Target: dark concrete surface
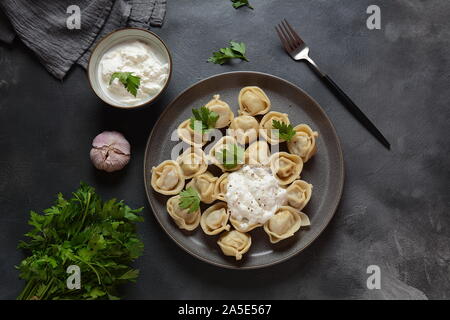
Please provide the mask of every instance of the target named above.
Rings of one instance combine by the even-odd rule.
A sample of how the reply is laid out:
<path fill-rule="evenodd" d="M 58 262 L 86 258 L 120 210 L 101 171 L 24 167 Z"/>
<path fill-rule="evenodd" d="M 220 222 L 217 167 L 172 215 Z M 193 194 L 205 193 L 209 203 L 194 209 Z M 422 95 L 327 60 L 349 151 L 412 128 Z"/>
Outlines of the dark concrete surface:
<path fill-rule="evenodd" d="M 119 197 L 134 207 L 145 206 L 145 222 L 140 225 L 139 231 L 145 244 L 145 254 L 135 263 L 141 272 L 138 282 L 124 287 L 124 297 L 128 299 L 172 298 L 177 299 L 275 298 L 298 299 L 448 299 L 450 295 L 449 205 L 450 201 L 449 85 L 450 81 L 450 5 L 449 1 L 389 0 L 368 1 L 294 0 L 252 0 L 255 10 L 234 10 L 226 0 L 170 0 L 164 28 L 154 30 L 167 42 L 173 54 L 174 66 L 173 78 L 164 97 L 148 109 L 137 111 L 115 110 L 104 105 L 91 91 L 84 70 L 76 67 L 62 83 L 51 77 L 32 53 L 18 39 L 10 46 L 0 44 L 0 299 L 14 299 L 24 285 L 14 267 L 25 256 L 15 247 L 28 229 L 29 210 L 40 210 L 50 206 L 57 192 L 69 193 L 83 180 L 94 186 L 105 197 Z M 184 89 L 199 80 L 215 74 L 233 70 L 256 70 L 280 76 L 302 87 L 321 104 L 333 122 L 342 142 L 346 168 L 346 182 L 341 204 L 331 224 L 313 245 L 295 258 L 271 268 L 253 271 L 234 271 L 220 269 L 197 260 L 178 248 L 160 228 L 149 209 L 144 191 L 142 168 L 143 154 L 146 140 L 154 123 L 165 106 Z M 312 56 L 325 72 L 330 74 L 378 126 L 391 142 L 393 150 L 387 151 L 355 121 L 305 64 L 292 62 L 282 50 L 273 28 L 274 24 L 285 16 L 311 46 Z M 95 135 L 108 128 L 124 132 L 132 145 L 132 162 L 120 173 L 108 174 L 94 170 L 89 159 L 90 142 Z M 205 63 L 211 52 L 231 39 L 247 42 L 250 62 L 220 66 Z M 371 3 L 381 6 L 382 29 L 371 31 L 366 28 L 366 9 Z M 368 290 L 366 269 L 370 264 L 381 267 L 381 290 Z"/>

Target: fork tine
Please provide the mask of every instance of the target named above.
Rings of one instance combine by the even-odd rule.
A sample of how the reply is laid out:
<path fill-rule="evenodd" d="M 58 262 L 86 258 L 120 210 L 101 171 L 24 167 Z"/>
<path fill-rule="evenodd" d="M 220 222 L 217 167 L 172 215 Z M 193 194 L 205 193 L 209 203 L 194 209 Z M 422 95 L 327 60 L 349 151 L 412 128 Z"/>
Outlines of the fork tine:
<path fill-rule="evenodd" d="M 276 26 L 275 28 L 282 43 L 286 51 L 289 52 L 291 51 L 291 47 L 290 49 L 289 44 L 288 42 L 282 33 L 279 29 L 279 26 Z"/>
<path fill-rule="evenodd" d="M 281 31 L 284 36 L 289 44 L 289 45 L 291 48 L 291 50 L 295 50 L 298 46 L 295 39 L 294 38 L 290 33 L 287 28 L 282 21 L 279 25 Z"/>
<path fill-rule="evenodd" d="M 291 34 L 288 28 L 285 24 L 283 20 L 280 24 L 284 32 L 284 34 L 286 34 L 291 44 L 291 46 L 295 48 L 296 46 L 296 41 L 294 37 Z"/>
<path fill-rule="evenodd" d="M 304 42 L 299 36 L 297 33 L 291 26 L 287 21 L 286 19 L 283 19 L 283 21 L 285 25 L 290 32 L 290 33 L 294 38 L 297 42 L 299 46 L 300 45 L 304 44 Z"/>
<path fill-rule="evenodd" d="M 288 51 L 296 50 L 295 49 L 296 47 L 293 41 L 293 40 L 290 35 L 286 30 L 282 24 L 278 24 L 279 31 L 280 31 L 283 36 L 283 37 L 285 40 L 289 49 Z"/>

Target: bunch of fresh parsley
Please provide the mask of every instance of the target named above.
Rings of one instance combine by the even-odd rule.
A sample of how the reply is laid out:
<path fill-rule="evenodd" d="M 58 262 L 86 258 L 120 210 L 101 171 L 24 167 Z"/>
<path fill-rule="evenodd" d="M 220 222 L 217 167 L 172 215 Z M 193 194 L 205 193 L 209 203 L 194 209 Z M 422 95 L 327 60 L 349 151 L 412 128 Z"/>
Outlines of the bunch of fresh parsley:
<path fill-rule="evenodd" d="M 272 125 L 273 129 L 276 129 L 275 134 L 281 139 L 286 141 L 290 141 L 294 136 L 296 132 L 295 131 L 292 126 L 292 125 L 284 123 L 284 122 L 276 120 L 273 120 Z"/>
<path fill-rule="evenodd" d="M 111 85 L 112 81 L 117 78 L 124 86 L 129 93 L 136 97 L 140 84 L 140 77 L 133 75 L 132 72 L 114 72 L 111 76 L 109 84 Z"/>
<path fill-rule="evenodd" d="M 239 165 L 243 163 L 243 158 L 245 150 L 241 147 L 236 144 L 228 144 L 225 148 L 220 151 L 216 152 L 215 156 L 216 156 L 217 160 L 223 165 L 223 167 L 229 170 L 234 168 Z"/>
<path fill-rule="evenodd" d="M 17 298 L 21 300 L 38 299 L 119 299 L 116 295 L 116 288 L 118 284 L 128 281 L 136 281 L 138 274 L 138 270 L 131 268 L 130 263 L 140 256 L 143 250 L 143 243 L 139 240 L 136 230 L 135 222 L 142 221 L 142 217 L 137 215 L 142 209 L 132 209 L 122 202 L 114 199 L 103 201 L 91 186 L 81 183 L 80 188 L 73 193 L 73 198 L 65 199 L 62 194 L 58 194 L 56 203 L 41 214 L 32 211 L 29 223 L 34 228 L 26 234 L 29 240 L 20 242 L 19 247 L 31 254 L 16 267 L 20 272 L 20 277 L 28 283 Z M 79 267 L 81 272 L 81 289 L 68 289 L 66 283 L 69 276 L 66 269 L 73 264 Z"/>
<path fill-rule="evenodd" d="M 234 41 L 230 41 L 230 46 L 228 47 L 219 49 L 219 51 L 213 53 L 213 55 L 206 61 L 221 65 L 228 61 L 232 59 L 240 59 L 248 62 L 249 61 L 245 54 L 246 54 L 246 45 L 242 42 L 239 43 Z"/>
<path fill-rule="evenodd" d="M 205 133 L 210 129 L 214 128 L 219 116 L 218 114 L 208 109 L 208 108 L 204 106 L 199 109 L 192 109 L 193 116 L 191 117 L 190 122 L 190 128 L 191 128 L 196 131 L 202 131 L 200 132 Z"/>

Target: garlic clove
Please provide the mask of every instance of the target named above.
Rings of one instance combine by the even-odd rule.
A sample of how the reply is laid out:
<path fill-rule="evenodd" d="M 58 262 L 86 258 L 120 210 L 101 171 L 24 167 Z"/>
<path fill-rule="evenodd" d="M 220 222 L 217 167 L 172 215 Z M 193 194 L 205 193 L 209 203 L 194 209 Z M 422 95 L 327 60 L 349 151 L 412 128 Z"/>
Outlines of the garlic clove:
<path fill-rule="evenodd" d="M 127 165 L 130 160 L 131 155 L 130 151 L 131 147 L 129 143 L 121 133 L 114 131 L 105 131 L 95 137 L 92 143 L 92 148 L 90 152 L 90 158 L 94 165 L 97 169 L 112 172 L 120 170 Z"/>

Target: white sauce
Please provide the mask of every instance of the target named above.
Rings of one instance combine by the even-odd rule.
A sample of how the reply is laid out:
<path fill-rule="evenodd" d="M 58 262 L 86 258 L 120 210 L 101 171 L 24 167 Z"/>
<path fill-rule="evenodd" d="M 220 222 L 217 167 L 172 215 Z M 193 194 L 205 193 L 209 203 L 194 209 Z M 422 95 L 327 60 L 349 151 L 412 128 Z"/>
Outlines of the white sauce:
<path fill-rule="evenodd" d="M 280 187 L 278 182 L 272 174 L 269 168 L 263 167 L 245 165 L 244 167 L 237 171 L 229 174 L 228 178 L 227 191 L 225 197 L 231 216 L 240 221 L 243 228 L 256 223 L 264 223 L 273 216 L 279 207 L 284 205 L 287 201 L 286 190 Z"/>
<path fill-rule="evenodd" d="M 165 63 L 154 49 L 147 44 L 140 41 L 128 41 L 117 45 L 108 50 L 102 57 L 99 64 L 98 73 L 99 80 L 104 92 L 112 99 L 131 106 L 141 103 L 160 92 L 168 77 L 169 69 L 168 63 Z M 124 85 L 117 78 L 110 84 L 111 75 L 115 72 L 131 72 L 136 76 L 140 77 L 140 86 L 135 97 L 127 91 Z"/>

